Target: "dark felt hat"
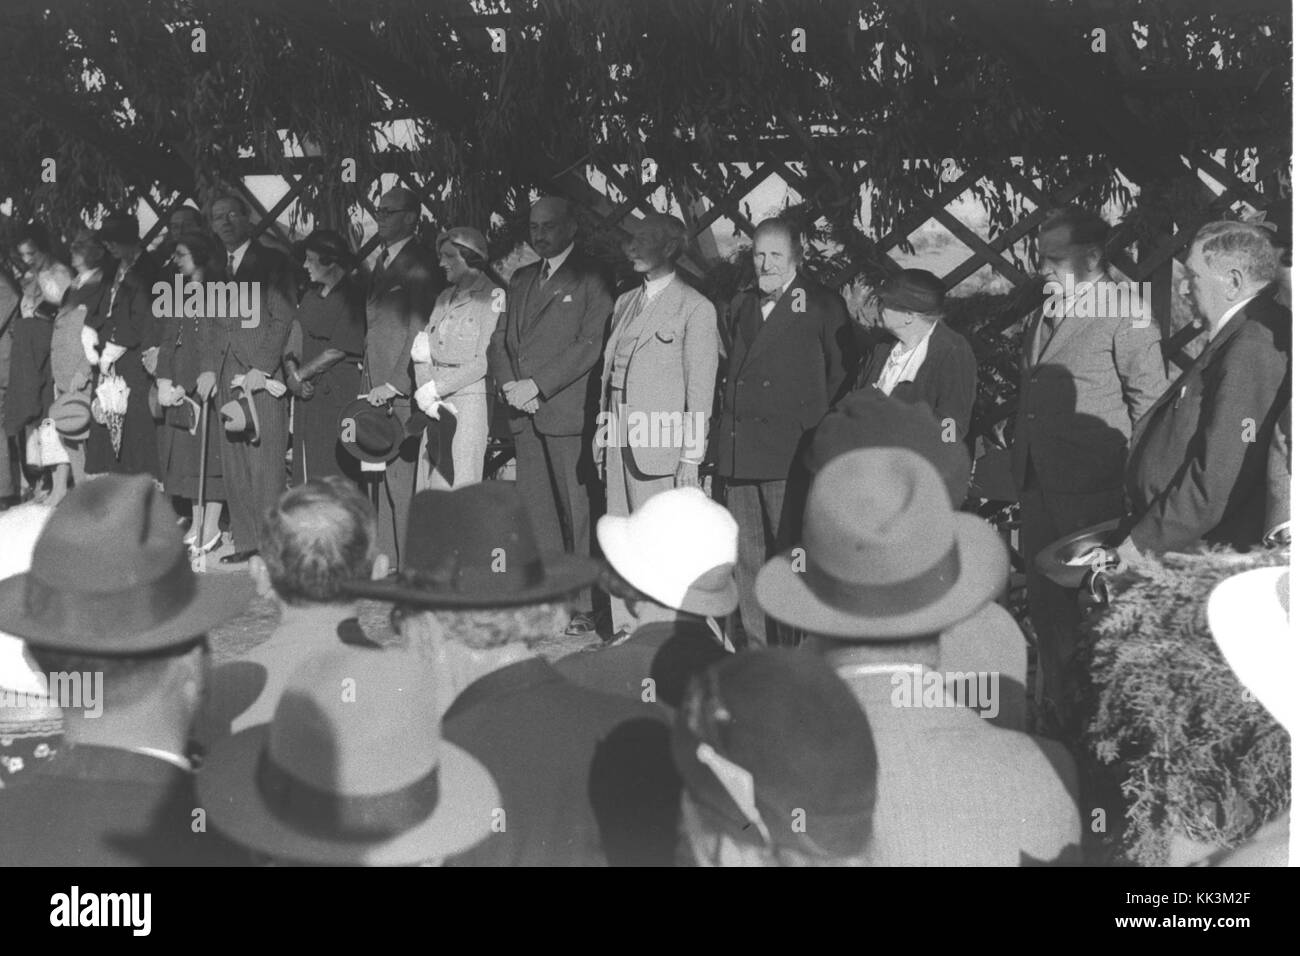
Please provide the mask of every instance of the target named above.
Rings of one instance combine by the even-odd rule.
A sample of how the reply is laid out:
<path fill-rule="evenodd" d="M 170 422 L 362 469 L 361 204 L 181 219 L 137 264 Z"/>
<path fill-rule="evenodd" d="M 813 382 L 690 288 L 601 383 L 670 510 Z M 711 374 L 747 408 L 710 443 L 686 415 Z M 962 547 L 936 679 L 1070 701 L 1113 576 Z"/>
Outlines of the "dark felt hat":
<path fill-rule="evenodd" d="M 339 415 L 340 442 L 347 453 L 362 462 L 377 463 L 390 461 L 399 454 L 401 446 L 407 435 L 404 426 L 389 408 L 373 406 L 364 398 L 359 398 L 348 404 Z"/>
<path fill-rule="evenodd" d="M 194 574 L 169 500 L 147 475 L 106 475 L 76 487 L 59 505 L 38 538 L 29 571 L 0 581 L 0 628 L 36 646 L 104 656 L 141 655 L 190 643 L 246 607 L 255 593 L 249 578 Z"/>
<path fill-rule="evenodd" d="M 677 714 L 673 738 L 674 759 L 692 801 L 711 825 L 741 842 L 789 847 L 819 857 L 843 857 L 862 853 L 869 840 L 877 790 L 877 756 L 867 716 L 854 695 L 824 658 L 804 650 L 770 649 L 729 656 L 694 679 Z M 804 828 L 791 827 L 798 809 L 804 812 Z"/>
<path fill-rule="evenodd" d="M 877 293 L 882 305 L 897 310 L 925 314 L 935 314 L 942 311 L 946 295 L 946 287 L 941 279 L 926 270 L 906 269 L 887 278 L 878 288 Z"/>
<path fill-rule="evenodd" d="M 119 243 L 130 244 L 139 242 L 140 238 L 138 222 L 135 217 L 121 214 L 111 214 L 104 218 L 99 229 L 96 233 L 96 238 L 102 243 Z"/>
<path fill-rule="evenodd" d="M 540 551 L 522 499 L 513 482 L 489 481 L 457 489 L 419 492 L 412 500 L 406 533 L 403 568 L 396 579 L 385 581 L 359 581 L 344 586 L 354 596 L 393 602 L 445 608 L 482 608 L 524 605 L 558 600 L 595 582 L 600 566 L 592 559 L 570 554 L 547 554 Z"/>

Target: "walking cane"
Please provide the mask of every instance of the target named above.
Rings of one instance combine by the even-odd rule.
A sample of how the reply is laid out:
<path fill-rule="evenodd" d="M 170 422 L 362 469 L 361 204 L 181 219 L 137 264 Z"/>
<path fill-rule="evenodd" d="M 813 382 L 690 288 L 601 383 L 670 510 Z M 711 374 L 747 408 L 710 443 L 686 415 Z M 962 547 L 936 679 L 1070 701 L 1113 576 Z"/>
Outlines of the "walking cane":
<path fill-rule="evenodd" d="M 203 400 L 200 410 L 199 433 L 200 439 L 198 509 L 200 532 L 195 538 L 196 552 L 192 559 L 192 569 L 197 572 L 206 572 L 206 552 L 204 548 L 206 532 L 206 471 L 208 414 L 211 395 Z"/>

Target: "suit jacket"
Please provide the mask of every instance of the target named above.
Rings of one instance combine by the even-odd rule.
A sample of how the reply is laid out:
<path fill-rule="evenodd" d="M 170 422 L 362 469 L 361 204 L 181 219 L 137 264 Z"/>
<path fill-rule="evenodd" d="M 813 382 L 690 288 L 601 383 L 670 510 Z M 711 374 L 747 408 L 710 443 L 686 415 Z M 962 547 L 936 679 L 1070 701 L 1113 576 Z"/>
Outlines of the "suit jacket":
<path fill-rule="evenodd" d="M 1122 315 L 1071 316 L 1057 320 L 1055 334 L 1050 334 L 1039 309 L 1027 323 L 1021 351 L 1021 381 L 1012 457 L 1013 475 L 1018 489 L 1026 489 L 1030 458 L 1039 484 L 1044 491 L 1068 494 L 1090 494 L 1122 487 L 1127 445 L 1133 426 L 1160 396 L 1167 384 L 1158 326 L 1151 320 L 1144 325 Z M 1098 297 L 1100 313 L 1106 311 L 1104 297 Z"/>
<path fill-rule="evenodd" d="M 248 855 L 209 826 L 205 832 L 193 832 L 194 810 L 199 806 L 192 773 L 152 756 L 108 747 L 66 744 L 55 757 L 21 783 L 0 791 L 0 840 L 5 864 L 51 866 L 206 866 L 249 865 Z"/>
<path fill-rule="evenodd" d="M 623 644 L 591 651 L 579 651 L 559 659 L 553 666 L 567 679 L 587 688 L 637 703 L 646 703 L 647 691 L 653 685 L 652 701 L 670 707 L 679 706 L 691 678 L 728 655 L 703 621 L 680 620 L 653 622 L 639 626 Z"/>
<path fill-rule="evenodd" d="M 424 329 L 443 283 L 434 259 L 413 236 L 395 257 L 373 275 L 366 303 L 366 345 L 363 363 L 363 387 L 373 388 L 388 383 L 405 396 L 394 403 L 395 412 L 404 423 L 409 416 L 410 399 L 415 387 L 410 352 L 415 336 Z"/>
<path fill-rule="evenodd" d="M 286 254 L 253 240 L 249 245 L 234 275 L 226 279 L 241 282 L 259 282 L 257 325 L 246 327 L 241 317 L 231 316 L 209 319 L 214 324 L 213 355 L 209 360 L 221 362 L 219 377 L 224 390 L 230 378 L 256 368 L 270 377 L 279 377 L 282 357 L 297 305 L 297 298 L 291 263 Z"/>
<path fill-rule="evenodd" d="M 815 428 L 838 395 L 857 362 L 847 310 L 840 295 L 800 275 L 796 278 L 765 321 L 762 317 L 758 290 L 746 290 L 731 300 L 724 321 L 727 349 L 717 441 L 718 474 L 725 478 L 740 480 L 785 480 L 805 435 Z"/>
<path fill-rule="evenodd" d="M 960 439 L 964 440 L 969 429 L 977 382 L 977 362 L 967 339 L 939 320 L 930 335 L 925 358 L 912 379 L 898 382 L 890 393 L 892 397 L 908 403 L 921 403 L 929 406 L 941 424 L 950 419 L 954 422 Z M 886 364 L 895 341 L 891 339 L 875 346 L 865 363 L 857 384 L 857 388 L 874 387 Z"/>
<path fill-rule="evenodd" d="M 879 764 L 877 801 L 873 816 L 870 864 L 878 866 L 1012 866 L 1048 862 L 1077 863 L 1081 829 L 1074 761 L 1061 744 L 996 727 L 967 707 L 922 705 L 913 698 L 911 706 L 896 705 L 906 672 L 895 674 L 853 675 L 848 667 L 840 673 L 861 702 L 869 721 Z"/>
<path fill-rule="evenodd" d="M 497 386 L 531 377 L 540 389 L 540 406 L 534 417 L 538 433 L 550 435 L 579 435 L 594 419 L 598 384 L 595 379 L 613 302 L 607 281 L 596 263 L 575 248 L 545 284 L 539 288 L 541 261 L 519 268 L 511 277 L 507 293 L 507 310 L 501 315 L 489 346 L 489 366 Z M 510 408 L 510 426 L 513 434 L 522 432 L 529 416 Z"/>
<path fill-rule="evenodd" d="M 566 681 L 549 663 L 534 657 L 502 668 L 475 681 L 458 696 L 444 715 L 443 737 L 469 752 L 487 767 L 502 793 L 505 826 L 471 850 L 448 861 L 448 865 L 599 866 L 609 863 L 671 863 L 681 784 L 671 760 L 669 723 L 662 709 L 652 704 L 635 703 L 594 692 Z"/>
<path fill-rule="evenodd" d="M 706 450 L 708 421 L 712 413 L 720 347 L 716 310 L 711 302 L 677 276 L 642 308 L 644 286 L 625 292 L 615 303 L 610 336 L 604 352 L 600 411 L 609 413 L 609 386 L 614 385 L 624 389 L 623 401 L 628 410 L 646 416 L 681 415 L 683 428 L 666 435 L 652 434 L 651 446 L 629 445 L 637 469 L 649 476 L 672 475 L 682 457 L 700 461 Z M 636 342 L 622 381 L 611 382 L 618 341 L 631 336 Z M 646 418 L 651 423 L 671 418 Z"/>
<path fill-rule="evenodd" d="M 1130 535 L 1140 550 L 1158 552 L 1193 550 L 1200 542 L 1228 544 L 1242 550 L 1259 543 L 1264 533 L 1268 448 L 1274 427 L 1289 396 L 1290 311 L 1275 302 L 1267 289 L 1234 315 L 1135 428 L 1126 487 L 1132 507 Z"/>

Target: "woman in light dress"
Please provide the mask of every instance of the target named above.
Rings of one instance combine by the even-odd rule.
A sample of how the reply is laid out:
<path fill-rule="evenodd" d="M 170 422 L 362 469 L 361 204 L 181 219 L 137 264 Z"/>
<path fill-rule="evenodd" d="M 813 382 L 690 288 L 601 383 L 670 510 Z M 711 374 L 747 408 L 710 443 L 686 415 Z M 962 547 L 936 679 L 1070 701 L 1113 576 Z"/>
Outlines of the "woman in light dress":
<path fill-rule="evenodd" d="M 417 336 L 412 349 L 416 388 L 415 404 L 432 420 L 422 439 L 417 476 L 417 490 L 459 488 L 482 480 L 488 437 L 488 343 L 505 306 L 505 292 L 489 266 L 486 241 L 482 233 L 470 227 L 456 227 L 438 236 L 439 261 L 451 285 L 438 296 L 426 330 Z"/>

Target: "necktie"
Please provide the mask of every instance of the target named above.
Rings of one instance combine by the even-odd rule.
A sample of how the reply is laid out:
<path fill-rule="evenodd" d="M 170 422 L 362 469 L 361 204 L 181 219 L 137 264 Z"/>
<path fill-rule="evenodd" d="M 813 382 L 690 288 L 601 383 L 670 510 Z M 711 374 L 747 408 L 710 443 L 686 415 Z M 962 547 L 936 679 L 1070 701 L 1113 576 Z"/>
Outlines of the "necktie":
<path fill-rule="evenodd" d="M 544 284 L 549 278 L 551 274 L 550 260 L 543 260 L 540 281 Z"/>
<path fill-rule="evenodd" d="M 772 312 L 784 293 L 784 289 L 778 289 L 774 291 L 763 295 L 760 300 L 760 314 L 765 321 Z"/>
<path fill-rule="evenodd" d="M 232 251 L 228 253 L 227 267 L 228 269 L 228 277 L 233 278 L 236 270 L 236 261 L 235 252 Z"/>

